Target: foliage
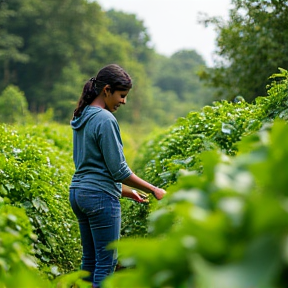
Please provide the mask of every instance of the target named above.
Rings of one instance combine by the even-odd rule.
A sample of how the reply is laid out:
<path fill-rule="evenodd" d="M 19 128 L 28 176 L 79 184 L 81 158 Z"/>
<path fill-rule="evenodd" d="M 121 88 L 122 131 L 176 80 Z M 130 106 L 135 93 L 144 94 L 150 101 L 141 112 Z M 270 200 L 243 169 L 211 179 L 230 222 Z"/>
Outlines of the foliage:
<path fill-rule="evenodd" d="M 185 82 L 185 103 L 182 103 L 182 94 L 178 96 L 175 86 L 170 92 L 171 85 L 160 89 L 153 84 L 169 66 L 173 66 L 179 62 L 177 71 L 184 67 L 184 62 L 195 65 L 204 60 L 194 50 L 183 54 L 185 59 L 181 56 L 181 60 L 167 58 L 163 66 L 160 57 L 152 48 L 149 35 L 143 21 L 138 19 L 136 15 L 113 10 L 104 12 L 96 1 L 80 0 L 49 0 L 44 3 L 40 0 L 2 0 L 0 12 L 0 68 L 0 91 L 12 84 L 17 86 L 25 95 L 28 105 L 29 111 L 34 114 L 44 113 L 49 109 L 53 109 L 53 120 L 68 124 L 86 81 L 96 74 L 101 67 L 110 63 L 117 63 L 130 73 L 133 80 L 133 88 L 130 93 L 126 107 L 117 113 L 117 118 L 128 123 L 145 124 L 171 125 L 179 116 L 187 115 L 187 111 L 209 101 L 211 93 L 204 89 L 198 80 L 195 71 L 187 68 L 181 76 Z M 172 83 L 177 83 L 180 77 L 170 69 L 168 77 L 177 79 Z M 168 110 L 167 103 L 171 103 Z"/>
<path fill-rule="evenodd" d="M 168 188 L 168 195 L 160 202 L 153 201 L 149 206 L 136 204 L 128 200 L 121 199 L 124 215 L 121 236 L 134 236 L 120 242 L 119 248 L 122 265 L 129 268 L 118 272 L 105 282 L 106 287 L 187 287 L 244 288 L 252 286 L 278 288 L 285 286 L 285 274 L 287 270 L 287 191 L 287 125 L 279 120 L 273 125 L 275 117 L 287 120 L 288 72 L 280 68 L 280 73 L 272 75 L 267 97 L 258 97 L 254 104 L 249 104 L 239 97 L 235 103 L 224 101 L 203 108 L 200 113 L 193 112 L 165 131 L 159 130 L 154 138 L 149 138 L 147 144 L 141 148 L 143 155 L 157 163 L 160 173 L 146 167 L 147 178 L 153 179 L 154 183 Z M 24 127 L 1 126 L 0 133 L 0 211 L 0 273 L 5 276 L 1 281 L 10 288 L 21 280 L 22 287 L 29 287 L 28 283 L 35 283 L 34 287 L 87 287 L 78 272 L 65 275 L 48 282 L 24 264 L 38 264 L 40 270 L 54 275 L 73 270 L 79 263 L 80 248 L 78 228 L 68 201 L 68 187 L 73 171 L 70 127 L 52 124 Z M 139 146 L 124 133 L 125 149 L 129 156 L 129 162 L 133 161 Z M 149 238 L 146 234 L 146 217 L 151 209 L 155 211 L 149 217 Z M 17 267 L 4 272 L 1 268 L 10 266 Z M 134 162 L 139 168 L 142 163 L 136 157 Z M 143 147 L 149 147 L 147 154 L 143 153 Z"/>
<path fill-rule="evenodd" d="M 271 287 L 275 288 L 285 287 L 286 283 L 287 263 L 287 221 L 288 217 L 287 202 L 287 186 L 288 128 L 286 123 L 277 121 L 273 126 L 271 133 L 269 127 L 261 132 L 245 137 L 241 141 L 241 147 L 237 156 L 227 156 L 217 149 L 205 152 L 201 155 L 204 169 L 201 175 L 183 171 L 176 184 L 169 187 L 168 195 L 155 212 L 151 214 L 149 224 L 151 236 L 145 239 L 140 239 L 136 242 L 132 239 L 123 239 L 118 245 L 121 252 L 121 263 L 125 266 L 132 268 L 120 271 L 105 281 L 104 288 L 117 287 L 181 287 L 202 288 L 206 287 L 223 288 Z"/>
<path fill-rule="evenodd" d="M 288 30 L 283 27 L 287 27 L 288 11 L 288 5 L 287 1 L 255 0 L 232 0 L 233 7 L 229 13 L 229 19 L 226 21 L 218 17 L 203 17 L 202 24 L 214 26 L 217 36 L 216 42 L 217 48 L 215 52 L 215 68 L 211 68 L 207 71 L 202 73 L 202 78 L 206 80 L 212 87 L 217 87 L 217 91 L 216 95 L 217 99 L 226 99 L 230 100 L 238 95 L 242 95 L 249 103 L 257 97 L 266 95 L 265 87 L 269 82 L 268 78 L 272 74 L 280 67 L 287 69 L 288 65 Z"/>
<path fill-rule="evenodd" d="M 203 58 L 198 53 L 193 50 L 182 50 L 175 53 L 170 57 L 159 56 L 155 56 L 153 69 L 151 72 L 154 90 L 154 101 L 156 109 L 160 110 L 158 115 L 161 115 L 161 111 L 167 116 L 163 118 L 168 120 L 170 115 L 174 116 L 173 121 L 169 121 L 170 126 L 177 118 L 185 116 L 189 112 L 193 110 L 195 111 L 204 106 L 211 103 L 213 94 L 211 89 L 209 89 L 203 86 L 199 79 L 198 73 L 205 65 Z"/>
<path fill-rule="evenodd" d="M 131 44 L 133 48 L 132 53 L 133 51 L 133 57 L 142 63 L 151 61 L 151 57 L 153 53 L 152 49 L 148 46 L 150 41 L 150 37 L 144 24 L 142 20 L 139 20 L 135 14 L 128 14 L 121 11 L 117 11 L 111 8 L 106 14 L 110 21 L 108 27 L 109 31 L 116 35 L 120 35 L 123 38 L 128 40 Z"/>
<path fill-rule="evenodd" d="M 163 57 L 159 59 L 159 66 L 155 69 L 154 73 L 155 77 L 154 82 L 157 87 L 164 91 L 174 91 L 178 95 L 179 99 L 183 101 L 188 100 L 194 93 L 194 98 L 198 97 L 201 98 L 198 91 L 201 86 L 199 86 L 199 80 L 196 74 L 199 68 L 205 65 L 205 62 L 199 54 L 193 50 L 189 51 L 183 50 L 173 54 L 170 58 Z M 206 99 L 198 99 L 204 101 Z"/>
<path fill-rule="evenodd" d="M 78 287 L 87 288 L 92 286 L 80 279 L 88 274 L 84 271 L 73 272 L 58 277 L 52 281 L 49 281 L 36 269 L 38 265 L 36 259 L 31 255 L 35 255 L 35 251 L 32 247 L 31 243 L 37 239 L 36 235 L 32 233 L 32 226 L 23 208 L 17 208 L 2 202 L 0 204 L 0 241 L 1 245 L 0 256 L 0 288 L 18 287 L 21 282 L 21 287 L 26 288 L 34 287 L 45 288 L 53 287 L 62 288 Z"/>
<path fill-rule="evenodd" d="M 64 123 L 69 123 L 72 117 L 73 112 L 77 105 L 83 83 L 85 83 L 86 78 L 89 78 L 81 74 L 80 67 L 75 63 L 71 63 L 64 67 L 60 76 L 60 79 L 55 83 L 51 92 L 51 102 L 50 106 L 54 109 L 54 120 Z M 73 81 L 70 80 L 73 79 Z"/>
<path fill-rule="evenodd" d="M 55 83 L 59 81 L 64 67 L 68 67 L 72 63 L 81 64 L 81 70 L 82 74 L 90 74 L 95 73 L 95 67 L 102 64 L 100 56 L 97 60 L 92 56 L 100 50 L 105 50 L 105 46 L 103 42 L 100 38 L 107 30 L 105 27 L 105 17 L 99 5 L 95 2 L 90 2 L 82 0 L 65 0 L 60 2 L 55 0 L 51 0 L 44 3 L 38 0 L 13 0 L 9 1 L 4 1 L 7 9 L 12 11 L 17 18 L 8 17 L 3 24 L 8 33 L 18 36 L 24 44 L 22 48 L 19 48 L 20 52 L 28 56 L 29 61 L 26 64 L 19 61 L 13 61 L 10 65 L 10 73 L 15 75 L 14 82 L 24 91 L 28 101 L 31 112 L 43 112 L 47 109 L 47 105 L 51 103 L 51 97 L 47 97 L 51 92 Z M 92 26 L 90 19 L 94 19 Z M 99 43 L 96 48 L 94 43 Z M 107 41 L 108 45 L 112 42 Z"/>
<path fill-rule="evenodd" d="M 78 268 L 81 248 L 77 223 L 68 201 L 68 189 L 74 168 L 72 160 L 72 131 L 68 125 L 60 125 L 56 123 L 41 124 L 36 125 L 14 126 L 1 126 L 1 141 L 0 182 L 0 199 L 17 207 L 24 207 L 33 228 L 33 232 L 37 239 L 33 238 L 33 255 L 40 261 L 39 269 L 54 277 L 59 273 L 70 271 Z M 122 212 L 122 222 L 121 237 L 131 236 L 135 237 L 147 234 L 146 220 L 149 212 L 144 206 L 124 198 L 121 200 Z M 132 165 L 139 144 L 134 141 L 128 133 L 132 128 L 123 125 L 123 132 L 124 152 L 130 165 Z M 138 142 L 143 136 L 138 126 Z"/>
<path fill-rule="evenodd" d="M 151 200 L 150 203 L 141 204 L 127 198 L 120 198 L 122 216 L 121 221 L 121 238 L 132 237 L 136 238 L 147 235 L 147 218 L 155 200 Z M 127 125 L 127 123 L 120 123 L 121 133 L 121 137 L 124 144 L 124 152 L 126 160 L 129 166 L 134 171 L 134 160 L 137 154 L 139 147 L 146 137 L 152 137 L 157 130 L 156 128 L 152 131 L 148 131 L 149 127 L 145 125 L 141 126 L 137 125 Z M 145 136 L 148 132 L 152 132 L 150 136 Z M 133 131 L 133 135 L 131 135 L 131 131 Z"/>
<path fill-rule="evenodd" d="M 280 69 L 280 73 L 273 75 L 271 85 L 268 92 L 268 97 L 258 97 L 255 104 L 250 104 L 237 97 L 234 102 L 223 101 L 219 102 L 214 102 L 214 106 L 206 106 L 202 108 L 200 112 L 191 112 L 184 118 L 179 118 L 177 122 L 164 132 L 156 136 L 142 147 L 138 156 L 135 160 L 135 168 L 138 174 L 158 186 L 167 187 L 176 181 L 180 169 L 194 170 L 201 173 L 202 167 L 202 163 L 199 157 L 203 151 L 209 150 L 214 147 L 218 147 L 228 155 L 234 155 L 237 151 L 237 143 L 244 136 L 258 131 L 266 121 L 270 121 L 276 117 L 287 119 L 288 83 L 288 74 L 286 70 Z M 281 82 L 276 80 L 281 78 Z"/>
<path fill-rule="evenodd" d="M 10 85 L 1 93 L 0 98 L 0 122 L 5 123 L 22 123 L 26 121 L 27 121 L 29 114 L 28 109 L 28 105 L 27 101 L 23 92 L 18 89 L 18 87 L 11 85 Z"/>
<path fill-rule="evenodd" d="M 134 237 L 132 238 L 145 237 L 147 234 L 147 219 L 149 215 L 150 211 L 150 205 L 152 204 L 146 203 L 148 204 L 143 203 L 141 204 L 127 198 L 123 198 L 120 200 L 121 206 L 121 213 L 122 211 L 121 220 L 121 238 Z"/>
<path fill-rule="evenodd" d="M 25 213 L 23 209 L 4 204 L 4 199 L 0 196 L 0 241 L 1 245 L 0 260 L 0 287 L 3 287 L 1 283 L 7 274 L 9 275 L 18 266 L 24 265 L 27 267 L 37 267 L 37 263 L 35 259 L 32 258 L 33 252 L 32 245 L 33 239 L 37 236 L 32 233 L 32 228 L 28 218 Z"/>
<path fill-rule="evenodd" d="M 68 190 L 73 168 L 72 155 L 63 149 L 61 150 L 47 139 L 36 133 L 37 129 L 42 130 L 38 126 L 35 130 L 31 128 L 32 133 L 30 135 L 28 129 L 24 132 L 19 133 L 11 127 L 7 126 L 0 126 L 0 145 L 1 149 L 0 160 L 0 198 L 4 199 L 4 203 L 19 207 L 25 208 L 33 229 L 33 233 L 37 235 L 37 239 L 33 243 L 33 248 L 36 256 L 39 261 L 40 269 L 54 276 L 63 271 L 70 271 L 79 265 L 80 249 L 78 226 L 68 200 Z"/>
<path fill-rule="evenodd" d="M 7 1 L 0 1 L 0 36 L 1 40 L 0 47 L 0 63 L 3 63 L 2 69 L 4 69 L 0 72 L 3 76 L 2 84 L 0 81 L 0 89 L 10 84 L 14 80 L 15 76 L 10 69 L 11 62 L 27 63 L 29 59 L 28 55 L 24 54 L 20 50 L 23 46 L 23 39 L 19 35 L 11 33 L 6 26 L 6 22 L 10 20 L 14 21 L 16 17 L 16 14 L 14 10 L 8 7 Z"/>
<path fill-rule="evenodd" d="M 52 147 L 56 146 L 56 151 L 59 150 L 59 157 L 64 153 L 64 157 L 69 159 L 67 164 L 69 168 L 69 174 L 74 169 L 72 161 L 72 128 L 68 125 L 60 125 L 54 122 L 43 124 L 38 123 L 37 125 L 26 125 L 25 127 L 21 126 L 16 126 L 17 132 L 21 137 L 26 137 L 26 135 L 34 139 L 41 138 L 42 141 L 49 143 Z"/>

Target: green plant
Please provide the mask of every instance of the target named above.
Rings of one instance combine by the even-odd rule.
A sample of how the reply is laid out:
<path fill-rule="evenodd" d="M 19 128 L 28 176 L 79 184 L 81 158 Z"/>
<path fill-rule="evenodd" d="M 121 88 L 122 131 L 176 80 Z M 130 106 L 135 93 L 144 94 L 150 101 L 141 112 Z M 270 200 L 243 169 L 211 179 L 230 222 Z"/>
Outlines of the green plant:
<path fill-rule="evenodd" d="M 28 105 L 27 101 L 23 92 L 19 90 L 19 88 L 13 85 L 8 85 L 3 91 L 0 96 L 0 123 L 18 123 L 22 122 L 22 123 L 26 121 L 29 114 L 28 109 Z"/>
<path fill-rule="evenodd" d="M 70 271 L 79 265 L 80 259 L 80 244 L 78 226 L 68 200 L 68 195 L 69 185 L 73 170 L 72 155 L 65 150 L 61 150 L 41 134 L 41 128 L 37 128 L 39 133 L 34 132 L 30 134 L 29 129 L 20 133 L 12 127 L 6 126 L 0 126 L 0 172 L 0 195 L 5 203 L 18 207 L 25 208 L 33 229 L 33 233 L 37 235 L 37 239 L 33 243 L 35 254 L 38 260 L 39 268 L 54 277 L 60 273 Z"/>
<path fill-rule="evenodd" d="M 167 197 L 150 216 L 149 223 L 150 237 L 138 239 L 123 239 L 118 245 L 121 252 L 121 263 L 129 268 L 116 273 L 105 281 L 104 288 L 137 287 L 155 287 L 228 288 L 267 287 L 276 288 L 285 287 L 288 258 L 286 254 L 288 234 L 288 198 L 287 187 L 288 127 L 285 122 L 276 121 L 276 123 L 258 133 L 243 138 L 239 146 L 238 156 L 227 156 L 217 149 L 202 153 L 203 173 L 199 175 L 188 171 L 181 171 L 176 184 L 169 186 Z"/>
<path fill-rule="evenodd" d="M 36 236 L 32 231 L 31 223 L 25 213 L 24 209 L 13 207 L 13 206 L 4 204 L 4 201 L 2 197 L 0 197 L 0 247 L 1 245 L 0 254 L 0 286 L 2 287 L 1 281 L 14 270 L 17 269 L 18 264 L 28 267 L 37 267 L 37 261 L 33 257 L 33 250 L 32 243 Z"/>
<path fill-rule="evenodd" d="M 199 112 L 191 112 L 184 118 L 179 118 L 177 122 L 168 129 L 143 145 L 140 150 L 139 156 L 135 160 L 135 168 L 139 175 L 158 186 L 168 187 L 177 180 L 179 170 L 182 169 L 192 170 L 201 173 L 202 169 L 202 163 L 199 156 L 205 151 L 218 147 L 227 155 L 235 155 L 238 149 L 237 146 L 242 137 L 259 131 L 264 123 L 273 121 L 277 117 L 287 119 L 288 87 L 288 72 L 282 68 L 279 73 L 270 77 L 274 80 L 268 88 L 268 97 L 258 97 L 254 103 L 250 104 L 244 101 L 236 101 L 239 97 L 233 102 L 223 101 L 219 102 L 215 102 L 213 106 L 206 106 Z"/>

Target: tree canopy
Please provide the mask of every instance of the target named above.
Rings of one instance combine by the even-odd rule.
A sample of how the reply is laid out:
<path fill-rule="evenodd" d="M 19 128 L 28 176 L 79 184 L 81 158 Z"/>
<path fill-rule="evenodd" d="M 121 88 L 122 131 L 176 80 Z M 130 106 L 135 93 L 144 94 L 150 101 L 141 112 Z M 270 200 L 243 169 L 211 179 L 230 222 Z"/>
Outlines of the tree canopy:
<path fill-rule="evenodd" d="M 229 19 L 226 21 L 221 18 L 215 17 L 210 18 L 206 17 L 201 20 L 206 25 L 213 25 L 217 33 L 216 45 L 217 43 L 215 67 L 210 69 L 202 74 L 202 78 L 206 79 L 210 85 L 217 88 L 217 97 L 223 99 L 232 99 L 238 95 L 242 95 L 247 101 L 251 101 L 258 96 L 266 96 L 266 92 L 265 88 L 269 81 L 269 76 L 277 71 L 279 66 L 285 69 L 288 67 L 288 29 L 288 1 L 268 0 L 232 0 L 233 7 L 229 13 Z"/>
<path fill-rule="evenodd" d="M 166 57 L 156 53 L 152 47 L 151 40 L 143 21 L 135 15 L 113 10 L 105 12 L 97 2 L 85 0 L 64 0 L 60 2 L 56 0 L 43 1 L 37 0 L 1 0 L 0 21 L 0 91 L 4 90 L 8 85 L 16 85 L 23 92 L 27 100 L 29 110 L 33 113 L 42 113 L 52 108 L 54 112 L 54 120 L 68 123 L 81 93 L 84 83 L 98 71 L 101 67 L 110 63 L 116 63 L 122 66 L 131 76 L 133 80 L 133 88 L 129 94 L 129 100 L 124 111 L 117 112 L 117 119 L 132 123 L 137 123 L 151 121 L 157 121 L 160 125 L 169 124 L 180 116 L 184 116 L 194 107 L 199 106 L 198 98 L 203 98 L 200 105 L 204 102 L 209 102 L 209 91 L 197 80 L 196 71 L 200 65 L 205 65 L 201 56 L 194 51 L 182 51 L 170 57 Z M 173 107 L 167 109 L 167 103 L 172 103 Z M 168 118 L 165 112 L 170 113 Z"/>

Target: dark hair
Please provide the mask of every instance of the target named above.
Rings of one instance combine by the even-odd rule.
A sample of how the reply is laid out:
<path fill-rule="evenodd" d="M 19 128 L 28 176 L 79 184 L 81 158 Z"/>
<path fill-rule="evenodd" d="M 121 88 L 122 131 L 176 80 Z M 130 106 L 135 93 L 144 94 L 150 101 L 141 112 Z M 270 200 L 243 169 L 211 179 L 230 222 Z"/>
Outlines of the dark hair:
<path fill-rule="evenodd" d="M 74 111 L 73 117 L 80 116 L 82 112 L 86 106 L 91 104 L 96 97 L 100 94 L 105 85 L 110 85 L 112 95 L 116 91 L 124 91 L 128 90 L 132 88 L 132 82 L 131 78 L 127 72 L 123 68 L 116 64 L 111 64 L 102 68 L 98 73 L 96 77 L 92 77 L 84 86 L 83 89 L 82 94 L 78 102 L 77 108 Z"/>

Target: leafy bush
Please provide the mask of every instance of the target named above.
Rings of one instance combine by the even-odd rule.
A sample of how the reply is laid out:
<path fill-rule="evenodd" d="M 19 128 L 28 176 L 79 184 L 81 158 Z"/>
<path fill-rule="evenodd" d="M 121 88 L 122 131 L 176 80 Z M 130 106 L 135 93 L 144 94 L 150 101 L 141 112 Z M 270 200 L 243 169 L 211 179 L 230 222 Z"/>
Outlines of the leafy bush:
<path fill-rule="evenodd" d="M 12 206 L 3 202 L 3 198 L 0 198 L 0 280 L 0 288 L 18 287 L 19 285 L 23 288 L 29 288 L 33 287 L 44 288 L 54 287 L 63 288 L 77 287 L 90 288 L 92 285 L 80 279 L 88 274 L 84 271 L 73 272 L 59 277 L 52 281 L 48 281 L 37 269 L 38 268 L 37 259 L 32 255 L 36 255 L 32 245 L 37 238 L 37 235 L 33 234 L 32 227 L 24 209 Z"/>
<path fill-rule="evenodd" d="M 1 281 L 14 270 L 19 268 L 17 267 L 23 265 L 30 267 L 36 267 L 37 265 L 36 259 L 33 259 L 32 255 L 33 255 L 32 243 L 35 236 L 32 232 L 32 228 L 28 218 L 25 213 L 23 209 L 14 207 L 9 205 L 5 205 L 2 198 L 0 198 L 0 242 L 1 246 L 0 253 L 0 287 L 2 287 Z"/>
<path fill-rule="evenodd" d="M 268 122 L 272 124 L 275 118 L 287 119 L 287 85 L 287 70 L 273 76 L 274 81 L 268 91 L 269 97 L 259 97 L 253 105 L 242 101 L 236 103 L 222 102 L 203 108 L 200 113 L 190 113 L 165 132 L 161 133 L 142 147 L 142 155 L 133 162 L 138 168 L 137 174 L 157 185 L 167 187 L 170 195 L 159 203 L 155 201 L 146 206 L 122 199 L 123 215 L 122 236 L 136 236 L 140 238 L 123 240 L 119 246 L 122 264 L 131 268 L 117 273 L 106 282 L 106 287 L 212 287 L 230 287 L 241 288 L 258 285 L 276 288 L 283 286 L 287 259 L 286 251 L 287 241 L 286 175 L 287 167 L 287 128 L 283 123 L 274 125 L 270 139 Z M 16 214 L 20 219 L 23 207 L 29 218 L 33 233 L 22 234 L 19 241 L 23 248 L 18 251 L 35 256 L 40 269 L 54 275 L 73 270 L 80 262 L 80 245 L 78 227 L 68 201 L 68 188 L 74 168 L 71 147 L 71 130 L 66 126 L 57 127 L 49 124 L 25 127 L 0 126 L 0 199 L 6 209 L 21 208 Z M 55 282 L 58 287 L 68 287 L 78 281 L 79 275 L 73 273 Z M 149 224 L 150 238 L 143 239 L 139 236 L 146 236 L 146 218 L 151 208 L 156 211 L 151 214 Z M 0 252 L 0 263 L 9 263 L 6 256 L 2 262 Z M 8 241 L 5 248 L 0 251 L 8 251 L 10 246 Z M 10 216 L 1 221 L 6 226 Z M 23 264 L 19 272 L 28 268 Z M 145 165 L 145 172 L 139 169 Z M 27 222 L 24 215 L 23 226 Z M 29 236 L 36 234 L 38 239 Z M 20 273 L 15 279 L 22 278 Z M 254 134 L 262 129 L 261 134 Z"/>
<path fill-rule="evenodd" d="M 145 239 L 124 239 L 119 243 L 122 264 L 131 268 L 117 272 L 105 281 L 104 288 L 138 287 L 181 287 L 202 288 L 206 287 L 225 288 L 269 287 L 274 288 L 286 287 L 287 281 L 286 277 L 288 258 L 287 254 L 288 236 L 288 195 L 287 190 L 288 180 L 287 176 L 288 164 L 288 127 L 286 123 L 277 121 L 270 132 L 269 125 L 259 133 L 244 137 L 240 142 L 238 156 L 228 156 L 216 149 L 202 153 L 201 158 L 204 167 L 202 175 L 182 170 L 176 184 L 169 187 L 167 197 L 160 202 L 157 210 L 151 214 L 149 223 L 150 237 Z"/>
<path fill-rule="evenodd" d="M 251 134 L 259 130 L 265 122 L 269 122 L 276 117 L 288 119 L 288 72 L 280 68 L 280 73 L 272 76 L 274 80 L 269 88 L 267 97 L 258 97 L 254 103 L 250 104 L 244 101 L 242 97 L 236 97 L 235 102 L 215 102 L 213 106 L 206 106 L 199 112 L 191 112 L 184 118 L 179 118 L 175 124 L 168 129 L 151 140 L 141 147 L 139 155 L 135 160 L 135 169 L 138 174 L 156 185 L 163 187 L 167 187 L 176 181 L 180 169 L 192 170 L 201 172 L 202 168 L 202 163 L 199 157 L 202 152 L 218 147 L 227 155 L 235 155 L 237 151 L 237 146 L 239 141 L 243 136 Z"/>
<path fill-rule="evenodd" d="M 7 126 L 0 126 L 0 196 L 6 204 L 24 208 L 32 225 L 33 233 L 37 235 L 37 240 L 33 242 L 33 247 L 41 270 L 45 270 L 49 273 L 56 275 L 64 271 L 70 271 L 79 265 L 80 251 L 80 244 L 78 226 L 68 200 L 68 193 L 69 185 L 73 169 L 73 164 L 71 154 L 65 151 L 60 149 L 48 140 L 40 136 L 34 130 L 34 135 L 30 133 L 28 128 L 26 132 L 19 133 L 14 128 Z"/>
<path fill-rule="evenodd" d="M 0 98 L 0 122 L 5 123 L 16 123 L 25 122 L 26 119 L 29 114 L 28 109 L 28 105 L 27 101 L 23 92 L 19 90 L 19 88 L 13 85 L 10 85 L 1 93 Z"/>
<path fill-rule="evenodd" d="M 53 277 L 65 272 L 78 269 L 80 263 L 81 249 L 78 225 L 68 200 L 68 193 L 71 177 L 74 171 L 74 164 L 72 160 L 72 129 L 67 125 L 60 125 L 56 123 L 19 126 L 0 126 L 0 133 L 1 137 L 0 144 L 0 199 L 5 202 L 14 206 L 24 208 L 32 224 L 33 232 L 37 237 L 33 243 L 35 257 L 38 259 L 39 269 L 45 271 Z M 121 199 L 122 213 L 121 237 L 134 236 L 141 236 L 146 235 L 148 211 L 145 206 L 126 199 Z M 128 134 L 124 132 L 125 152 L 129 161 L 133 161 L 135 144 L 131 139 Z"/>
<path fill-rule="evenodd" d="M 144 236 L 147 234 L 147 218 L 149 214 L 150 207 L 154 204 L 155 200 L 150 201 L 150 203 L 144 204 L 137 203 L 126 198 L 121 198 L 122 221 L 121 222 L 121 237 L 135 237 L 133 238 Z M 148 133 L 148 131 L 143 131 L 143 129 L 148 129 L 145 127 L 134 127 L 128 126 L 123 123 L 120 123 L 122 140 L 124 144 L 124 152 L 126 160 L 129 166 L 133 169 L 134 160 L 136 156 L 141 142 L 143 142 L 143 135 Z M 133 135 L 131 137 L 131 131 L 133 131 Z"/>
<path fill-rule="evenodd" d="M 17 133 L 22 136 L 29 135 L 29 137 L 42 138 L 43 141 L 48 142 L 53 146 L 56 146 L 60 153 L 64 153 L 66 155 L 63 157 L 69 157 L 69 164 L 72 164 L 71 170 L 69 168 L 69 174 L 74 168 L 73 164 L 72 159 L 72 128 L 68 125 L 61 125 L 57 123 L 53 122 L 48 122 L 50 123 L 33 125 L 18 126 L 14 127 L 17 129 Z"/>

